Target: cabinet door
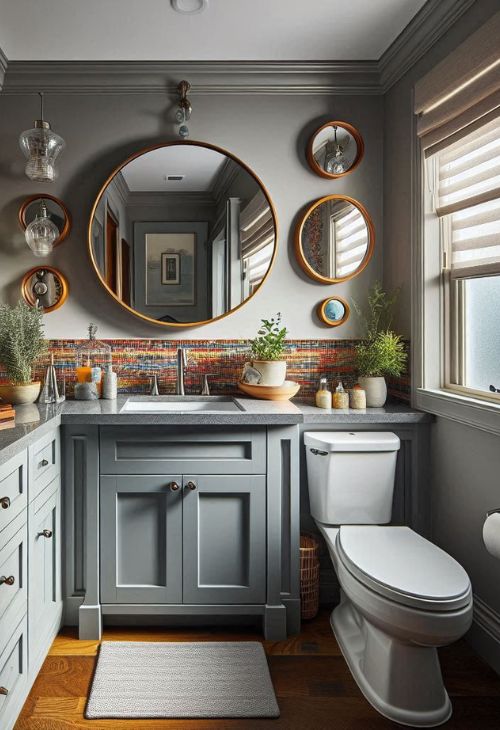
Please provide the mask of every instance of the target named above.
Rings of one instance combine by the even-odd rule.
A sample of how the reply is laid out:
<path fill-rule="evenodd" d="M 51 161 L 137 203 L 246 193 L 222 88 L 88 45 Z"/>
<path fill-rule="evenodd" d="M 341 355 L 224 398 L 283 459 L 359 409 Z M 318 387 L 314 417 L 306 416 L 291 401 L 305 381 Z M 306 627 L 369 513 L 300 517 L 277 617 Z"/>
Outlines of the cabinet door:
<path fill-rule="evenodd" d="M 264 603 L 266 598 L 266 484 L 264 476 L 185 476 L 183 480 L 183 603 L 206 604 Z"/>
<path fill-rule="evenodd" d="M 100 504 L 101 508 L 101 603 L 181 603 L 182 596 L 182 477 L 178 475 L 164 476 L 101 476 Z"/>
<path fill-rule="evenodd" d="M 45 653 L 47 641 L 51 640 L 54 630 L 57 630 L 62 608 L 60 540 L 61 532 L 61 505 L 60 484 L 58 476 L 37 498 L 30 506 L 29 599 L 29 638 L 31 667 L 35 666 L 39 655 Z"/>

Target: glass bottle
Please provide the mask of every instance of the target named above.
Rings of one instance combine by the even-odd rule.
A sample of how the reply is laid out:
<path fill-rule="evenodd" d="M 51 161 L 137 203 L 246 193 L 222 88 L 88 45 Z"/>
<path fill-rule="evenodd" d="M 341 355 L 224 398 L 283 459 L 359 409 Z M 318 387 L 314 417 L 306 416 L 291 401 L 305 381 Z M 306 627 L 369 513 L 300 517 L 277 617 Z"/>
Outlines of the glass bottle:
<path fill-rule="evenodd" d="M 315 397 L 315 401 L 316 407 L 326 409 L 331 409 L 332 405 L 332 395 L 328 387 L 328 381 L 326 377 L 321 377 L 319 381 L 319 385 Z"/>
<path fill-rule="evenodd" d="M 104 368 L 112 362 L 111 347 L 108 345 L 96 339 L 97 326 L 90 322 L 88 329 L 89 338 L 76 348 L 76 375 L 77 383 L 95 383 L 100 398 L 102 389 L 102 375 Z"/>
<path fill-rule="evenodd" d="M 349 409 L 349 395 L 345 390 L 341 381 L 339 381 L 338 385 L 333 394 L 333 409 Z"/>

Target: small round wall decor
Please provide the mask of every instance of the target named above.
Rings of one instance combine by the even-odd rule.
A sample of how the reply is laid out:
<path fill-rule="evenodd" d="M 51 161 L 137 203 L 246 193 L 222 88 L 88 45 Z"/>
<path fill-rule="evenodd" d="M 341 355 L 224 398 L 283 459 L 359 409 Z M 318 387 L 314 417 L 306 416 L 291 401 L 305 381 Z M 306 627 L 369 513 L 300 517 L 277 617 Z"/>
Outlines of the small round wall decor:
<path fill-rule="evenodd" d="M 332 327 L 338 326 L 344 323 L 348 319 L 350 312 L 349 306 L 345 300 L 338 296 L 334 296 L 326 299 L 319 304 L 317 308 L 317 313 L 320 320 L 326 325 Z"/>

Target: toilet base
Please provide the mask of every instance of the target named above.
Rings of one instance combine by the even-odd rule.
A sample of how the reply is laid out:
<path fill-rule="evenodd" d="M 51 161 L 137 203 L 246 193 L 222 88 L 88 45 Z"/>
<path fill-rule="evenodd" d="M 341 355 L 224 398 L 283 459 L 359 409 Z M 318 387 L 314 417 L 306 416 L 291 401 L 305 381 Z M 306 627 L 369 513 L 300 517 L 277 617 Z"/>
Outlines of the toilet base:
<path fill-rule="evenodd" d="M 355 680 L 364 696 L 380 714 L 395 722 L 412 727 L 435 727 L 447 721 L 452 713 L 452 706 L 443 684 L 436 648 L 406 644 L 386 634 L 369 622 L 354 606 L 342 591 L 342 601 L 332 612 L 330 623 L 344 657 Z"/>

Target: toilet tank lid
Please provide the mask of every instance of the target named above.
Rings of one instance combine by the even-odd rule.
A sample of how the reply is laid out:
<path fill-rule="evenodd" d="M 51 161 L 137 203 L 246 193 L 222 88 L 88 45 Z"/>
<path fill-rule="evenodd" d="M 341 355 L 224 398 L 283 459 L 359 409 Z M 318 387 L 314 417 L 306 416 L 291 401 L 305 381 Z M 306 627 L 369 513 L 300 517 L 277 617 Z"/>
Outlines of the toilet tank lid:
<path fill-rule="evenodd" d="M 381 451 L 390 452 L 399 450 L 400 446 L 400 439 L 393 432 L 369 431 L 319 431 L 317 432 L 306 432 L 304 435 L 304 442 L 306 446 L 323 451 L 332 452 L 370 452 Z"/>

